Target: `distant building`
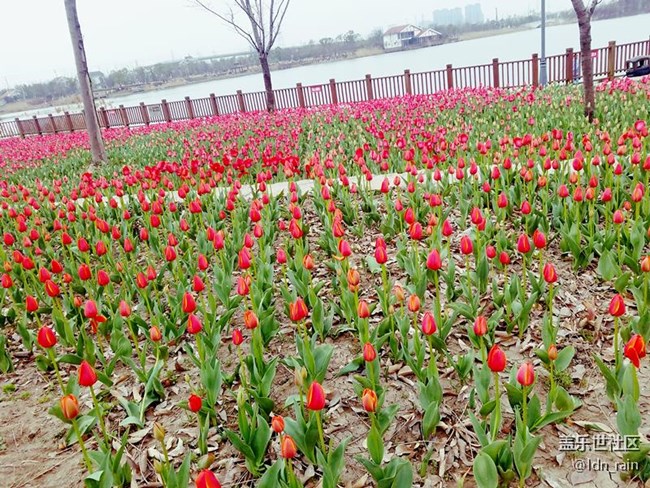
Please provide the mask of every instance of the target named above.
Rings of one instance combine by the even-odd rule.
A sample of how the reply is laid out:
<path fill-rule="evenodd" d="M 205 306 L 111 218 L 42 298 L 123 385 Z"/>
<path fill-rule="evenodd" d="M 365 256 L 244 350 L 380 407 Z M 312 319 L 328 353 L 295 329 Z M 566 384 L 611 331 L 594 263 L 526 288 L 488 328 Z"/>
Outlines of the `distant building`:
<path fill-rule="evenodd" d="M 447 8 L 434 10 L 433 15 L 433 21 L 434 25 L 441 26 L 445 26 L 449 25 L 456 26 L 463 24 L 464 20 L 462 8 L 458 7 L 459 8 Z"/>
<path fill-rule="evenodd" d="M 21 97 L 21 93 L 17 90 L 13 89 L 8 89 L 6 90 L 0 90 L 0 106 L 10 103 L 18 101 Z"/>
<path fill-rule="evenodd" d="M 475 4 L 467 5 L 465 8 L 465 24 L 482 24 L 485 20 L 480 3 Z"/>
<path fill-rule="evenodd" d="M 395 50 L 410 47 L 430 45 L 433 44 L 441 38 L 441 33 L 431 29 L 423 29 L 411 24 L 406 24 L 393 27 L 387 30 L 383 36 L 383 44 L 385 50 Z"/>

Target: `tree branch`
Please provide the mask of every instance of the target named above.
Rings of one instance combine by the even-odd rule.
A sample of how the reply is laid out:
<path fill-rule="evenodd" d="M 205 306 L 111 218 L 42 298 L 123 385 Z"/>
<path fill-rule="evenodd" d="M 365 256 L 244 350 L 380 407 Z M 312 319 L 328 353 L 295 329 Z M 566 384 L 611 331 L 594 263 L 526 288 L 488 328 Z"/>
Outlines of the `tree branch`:
<path fill-rule="evenodd" d="M 250 34 L 239 26 L 234 20 L 234 15 L 231 10 L 231 18 L 229 19 L 223 15 L 211 8 L 201 0 L 193 0 L 196 4 L 200 6 L 207 11 L 218 17 L 221 20 L 229 25 L 235 29 L 236 33 L 245 39 L 253 48 L 253 49 L 257 50 L 258 48 L 254 40 Z"/>
<path fill-rule="evenodd" d="M 594 12 L 596 8 L 602 1 L 603 0 L 592 0 L 589 9 L 589 14 L 590 18 L 592 17 Z"/>
<path fill-rule="evenodd" d="M 270 38 L 268 46 L 269 51 L 274 44 L 279 33 L 282 23 L 284 19 L 291 0 L 280 0 L 275 16 L 271 10 L 270 16 L 271 14 L 273 17 L 273 27 L 270 28 Z"/>

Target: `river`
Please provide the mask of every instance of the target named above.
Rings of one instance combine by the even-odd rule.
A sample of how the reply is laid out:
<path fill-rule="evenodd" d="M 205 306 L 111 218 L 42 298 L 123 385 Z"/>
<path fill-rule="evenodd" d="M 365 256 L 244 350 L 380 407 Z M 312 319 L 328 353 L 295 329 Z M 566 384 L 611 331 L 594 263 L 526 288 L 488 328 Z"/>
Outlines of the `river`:
<path fill-rule="evenodd" d="M 540 53 L 540 29 L 533 29 L 506 34 L 464 41 L 414 50 L 390 53 L 334 62 L 309 65 L 272 72 L 274 88 L 289 88 L 300 82 L 306 85 L 325 83 L 331 78 L 341 81 L 359 79 L 368 74 L 375 76 L 387 76 L 401 73 L 405 68 L 415 72 L 429 71 L 444 68 L 449 62 L 457 67 L 490 63 L 496 56 L 502 61 L 529 59 L 533 53 Z M 186 95 L 192 98 L 203 98 L 212 93 L 219 95 L 234 94 L 238 89 L 247 92 L 264 90 L 261 73 L 232 78 L 198 83 L 118 97 L 108 97 L 105 102 L 106 106 L 136 105 L 141 102 L 155 103 L 163 99 L 170 101 L 183 99 Z M 620 44 L 648 39 L 650 32 L 650 14 L 597 21 L 592 24 L 592 48 L 604 47 L 611 39 Z M 577 23 L 547 27 L 547 55 L 563 53 L 567 47 L 579 50 L 579 37 Z M 60 113 L 64 110 L 79 111 L 81 105 L 70 105 L 65 107 L 51 107 L 0 116 L 0 120 L 11 120 L 15 117 Z"/>

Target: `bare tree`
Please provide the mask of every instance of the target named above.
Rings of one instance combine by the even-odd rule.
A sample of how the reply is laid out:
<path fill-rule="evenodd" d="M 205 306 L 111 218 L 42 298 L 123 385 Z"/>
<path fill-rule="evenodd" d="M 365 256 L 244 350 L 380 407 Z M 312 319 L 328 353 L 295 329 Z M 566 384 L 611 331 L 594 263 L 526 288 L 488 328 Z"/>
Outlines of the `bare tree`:
<path fill-rule="evenodd" d="M 84 108 L 84 115 L 85 123 L 89 137 L 91 150 L 91 155 L 93 164 L 100 164 L 107 161 L 106 154 L 97 116 L 85 52 L 84 44 L 77 12 L 76 0 L 64 0 L 67 18 L 74 54 L 80 90 Z"/>
<path fill-rule="evenodd" d="M 591 45 L 592 41 L 591 34 L 591 20 L 594 12 L 597 6 L 603 0 L 590 0 L 587 8 L 583 0 L 571 0 L 578 20 L 581 54 L 582 71 L 585 111 L 585 115 L 590 121 L 593 121 L 595 108 L 595 99 L 593 73 L 593 62 L 591 56 Z"/>
<path fill-rule="evenodd" d="M 268 111 L 274 111 L 276 105 L 268 59 L 268 55 L 276 40 L 291 0 L 232 0 L 239 15 L 234 12 L 232 6 L 227 14 L 217 11 L 204 0 L 192 0 L 198 5 L 232 27 L 236 33 L 246 40 L 256 52 L 258 56 L 263 75 Z"/>

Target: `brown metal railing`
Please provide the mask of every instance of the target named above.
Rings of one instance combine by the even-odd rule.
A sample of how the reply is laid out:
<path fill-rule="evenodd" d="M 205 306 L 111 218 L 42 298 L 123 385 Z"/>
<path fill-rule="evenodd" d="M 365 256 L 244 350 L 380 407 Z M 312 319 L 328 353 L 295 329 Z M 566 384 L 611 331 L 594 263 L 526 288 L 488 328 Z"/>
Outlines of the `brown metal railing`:
<path fill-rule="evenodd" d="M 373 78 L 370 74 L 363 79 L 339 82 L 331 78 L 328 83 L 304 86 L 300 82 L 294 87 L 275 90 L 276 105 L 278 109 L 295 108 L 307 108 L 340 103 L 350 103 L 403 96 L 432 94 L 447 89 L 471 87 L 492 87 L 513 88 L 539 84 L 539 56 L 534 53 L 530 59 L 502 62 L 495 58 L 490 64 L 454 68 L 451 64 L 440 70 L 416 73 L 405 70 L 403 74 Z M 233 95 L 216 96 L 212 93 L 208 98 L 192 99 L 186 96 L 184 100 L 147 104 L 141 103 L 136 106 L 111 108 L 99 107 L 98 112 L 99 124 L 104 128 L 139 126 L 235 113 L 261 111 L 266 109 L 266 92 L 243 93 L 238 91 Z M 85 126 L 83 114 L 65 112 L 61 115 L 34 116 L 30 119 L 17 119 L 0 123 L 0 138 L 57 133 L 83 130 Z M 594 49 L 592 53 L 595 77 L 611 79 L 625 70 L 625 60 L 640 55 L 650 55 L 650 39 L 619 45 L 612 41 L 605 47 Z M 547 57 L 548 83 L 570 83 L 581 78 L 581 54 L 568 48 L 565 53 Z"/>

